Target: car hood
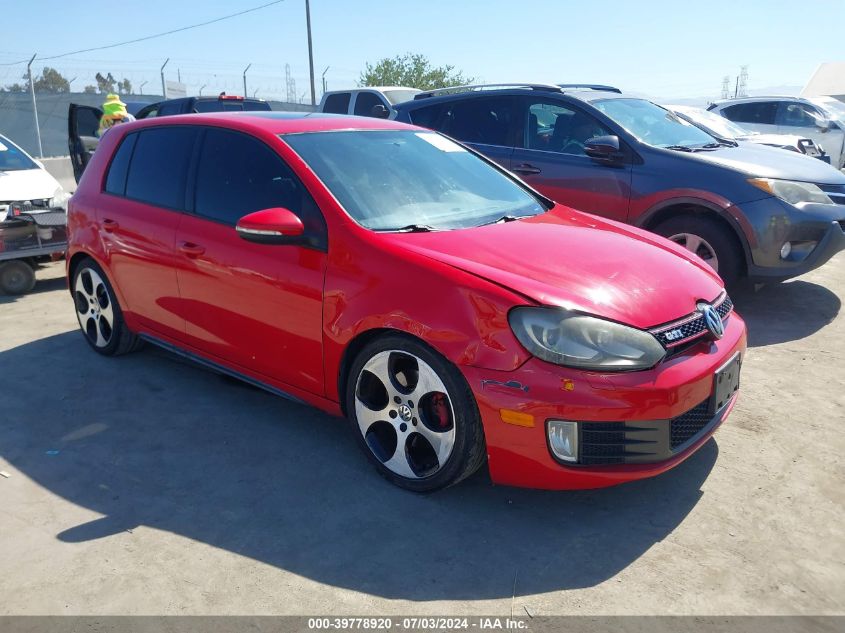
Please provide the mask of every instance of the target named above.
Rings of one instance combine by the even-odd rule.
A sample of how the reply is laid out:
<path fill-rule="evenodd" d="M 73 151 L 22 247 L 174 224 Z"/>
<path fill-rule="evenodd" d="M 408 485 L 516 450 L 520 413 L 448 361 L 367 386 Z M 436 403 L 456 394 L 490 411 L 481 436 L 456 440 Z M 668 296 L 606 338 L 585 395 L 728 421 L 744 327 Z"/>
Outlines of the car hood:
<path fill-rule="evenodd" d="M 539 304 L 563 307 L 588 313 L 642 328 L 649 328 L 693 313 L 699 300 L 713 301 L 722 291 L 722 281 L 703 261 L 665 239 L 635 228 L 558 206 L 550 212 L 531 218 L 474 228 L 426 233 L 380 233 L 382 237 L 400 247 L 448 264 L 518 293 Z"/>
<path fill-rule="evenodd" d="M 694 160 L 723 166 L 743 172 L 752 177 L 763 177 L 832 185 L 845 184 L 845 175 L 822 161 L 796 152 L 787 151 L 755 142 L 738 141 L 738 147 L 727 147 L 709 151 L 702 151 L 684 155 Z"/>
<path fill-rule="evenodd" d="M 37 168 L 33 169 L 8 171 L 0 171 L 0 202 L 51 198 L 62 186 L 44 169 Z"/>
<path fill-rule="evenodd" d="M 737 138 L 739 140 L 765 144 L 775 144 L 785 146 L 790 146 L 797 147 L 798 142 L 802 140 L 811 140 L 809 138 L 794 135 L 774 134 L 751 134 Z"/>

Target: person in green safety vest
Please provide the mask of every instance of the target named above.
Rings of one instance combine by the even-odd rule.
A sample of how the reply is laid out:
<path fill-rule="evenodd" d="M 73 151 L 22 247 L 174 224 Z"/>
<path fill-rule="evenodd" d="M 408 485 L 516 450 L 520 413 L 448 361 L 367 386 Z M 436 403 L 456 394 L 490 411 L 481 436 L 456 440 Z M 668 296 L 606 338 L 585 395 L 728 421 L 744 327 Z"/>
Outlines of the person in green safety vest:
<path fill-rule="evenodd" d="M 134 121 L 135 117 L 126 111 L 126 104 L 122 102 L 117 94 L 111 93 L 107 95 L 102 107 L 103 113 L 100 119 L 97 136 L 102 137 L 104 133 L 116 124 Z"/>

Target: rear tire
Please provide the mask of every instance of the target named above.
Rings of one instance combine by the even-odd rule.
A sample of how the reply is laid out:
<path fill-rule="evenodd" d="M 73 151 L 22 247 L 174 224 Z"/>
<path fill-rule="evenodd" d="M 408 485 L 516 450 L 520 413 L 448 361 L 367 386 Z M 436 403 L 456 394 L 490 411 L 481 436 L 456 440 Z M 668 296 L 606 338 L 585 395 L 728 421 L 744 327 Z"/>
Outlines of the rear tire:
<path fill-rule="evenodd" d="M 416 492 L 429 492 L 453 485 L 474 473 L 484 461 L 486 453 L 482 423 L 475 399 L 464 377 L 454 365 L 418 340 L 399 334 L 391 334 L 374 340 L 363 348 L 352 364 L 346 386 L 346 409 L 360 445 L 381 475 L 397 486 Z"/>
<path fill-rule="evenodd" d="M 115 356 L 135 351 L 142 345 L 142 341 L 127 328 L 113 289 L 101 267 L 92 258 L 86 258 L 79 263 L 74 271 L 71 290 L 75 305 L 77 318 L 83 335 L 91 347 L 97 352 L 106 356 Z"/>
<path fill-rule="evenodd" d="M 736 286 L 744 273 L 744 258 L 741 246 L 729 229 L 717 220 L 709 217 L 696 215 L 682 215 L 665 220 L 653 228 L 653 232 L 667 238 L 697 255 L 716 271 L 727 286 Z"/>
<path fill-rule="evenodd" d="M 36 281 L 35 271 L 27 262 L 19 260 L 12 260 L 0 264 L 0 288 L 6 293 L 10 295 L 18 295 L 26 293 L 30 291 L 34 288 Z"/>

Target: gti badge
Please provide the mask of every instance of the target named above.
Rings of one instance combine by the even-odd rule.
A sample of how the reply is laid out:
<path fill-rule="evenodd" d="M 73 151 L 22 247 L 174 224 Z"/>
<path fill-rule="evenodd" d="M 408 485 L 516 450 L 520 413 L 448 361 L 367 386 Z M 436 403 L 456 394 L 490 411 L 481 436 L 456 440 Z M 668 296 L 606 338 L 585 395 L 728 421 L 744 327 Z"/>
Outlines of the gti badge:
<path fill-rule="evenodd" d="M 697 307 L 702 314 L 707 328 L 715 339 L 720 339 L 724 333 L 724 326 L 721 317 L 711 304 L 704 303 L 699 303 Z"/>

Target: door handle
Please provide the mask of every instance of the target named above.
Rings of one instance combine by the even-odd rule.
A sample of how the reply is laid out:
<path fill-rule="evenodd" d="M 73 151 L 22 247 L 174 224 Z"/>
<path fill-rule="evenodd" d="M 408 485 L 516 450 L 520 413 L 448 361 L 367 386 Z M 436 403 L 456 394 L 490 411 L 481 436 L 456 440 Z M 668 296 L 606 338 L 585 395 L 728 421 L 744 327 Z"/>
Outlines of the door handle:
<path fill-rule="evenodd" d="M 201 255 L 205 252 L 205 247 L 189 242 L 182 242 L 179 246 L 179 250 L 187 256 L 193 258 L 197 257 Z"/>
<path fill-rule="evenodd" d="M 512 168 L 512 171 L 522 174 L 526 175 L 530 175 L 537 174 L 541 173 L 541 169 L 537 168 L 532 165 L 528 163 L 524 163 Z"/>
<path fill-rule="evenodd" d="M 112 232 L 119 228 L 119 224 L 115 221 L 110 219 L 103 219 L 102 223 L 102 227 L 104 231 L 108 232 Z"/>

